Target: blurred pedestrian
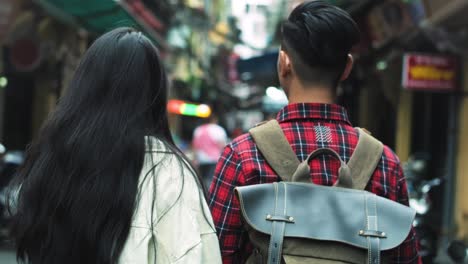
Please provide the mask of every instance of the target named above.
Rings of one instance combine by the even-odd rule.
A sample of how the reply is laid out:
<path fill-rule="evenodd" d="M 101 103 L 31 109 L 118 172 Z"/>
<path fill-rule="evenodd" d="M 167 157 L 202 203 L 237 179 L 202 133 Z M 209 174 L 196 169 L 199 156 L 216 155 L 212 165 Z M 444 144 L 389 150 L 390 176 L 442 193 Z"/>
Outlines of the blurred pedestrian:
<path fill-rule="evenodd" d="M 20 186 L 18 205 L 12 228 L 12 236 L 16 244 L 18 257 L 22 262 L 35 264 L 92 263 L 106 264 L 121 263 L 220 263 L 219 247 L 200 181 L 191 165 L 174 143 L 170 134 L 166 110 L 167 100 L 167 85 L 166 74 L 156 48 L 148 38 L 131 28 L 118 28 L 97 39 L 84 56 L 74 75 L 69 88 L 27 152 L 26 160 L 15 181 L 15 186 Z"/>
<path fill-rule="evenodd" d="M 227 135 L 225 129 L 218 124 L 219 120 L 217 114 L 212 114 L 209 118 L 207 123 L 200 125 L 194 130 L 193 137 L 192 146 L 195 153 L 196 162 L 198 166 L 201 175 L 202 175 L 205 186 L 209 187 L 211 183 L 216 165 L 217 162 L 227 142 Z"/>

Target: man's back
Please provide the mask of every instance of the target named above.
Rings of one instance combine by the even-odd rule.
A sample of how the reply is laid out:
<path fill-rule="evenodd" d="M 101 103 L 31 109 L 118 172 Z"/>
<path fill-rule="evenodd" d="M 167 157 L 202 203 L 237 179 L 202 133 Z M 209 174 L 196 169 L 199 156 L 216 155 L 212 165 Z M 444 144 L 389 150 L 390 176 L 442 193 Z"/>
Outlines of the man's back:
<path fill-rule="evenodd" d="M 235 187 L 255 184 L 275 182 L 281 180 L 267 163 L 255 145 L 252 138 L 248 133 L 235 140 L 225 148 L 224 152 L 218 164 L 210 191 L 209 203 L 220 240 L 224 263 L 240 263 L 250 254 L 251 248 L 242 225 L 238 201 L 234 196 L 233 191 Z M 289 142 L 300 161 L 304 160 L 310 153 L 319 148 L 330 148 L 336 151 L 346 163 L 350 159 L 358 140 L 358 133 L 349 122 L 346 111 L 339 106 L 328 104 L 299 103 L 287 105 L 279 114 L 277 118 Z M 408 205 L 408 198 L 406 184 L 398 158 L 391 149 L 385 147 L 382 157 L 366 189 L 378 195 Z M 337 160 L 326 157 L 320 157 L 310 162 L 312 181 L 317 184 L 330 186 L 335 183 L 340 164 Z M 418 263 L 416 244 L 412 231 L 407 240 L 398 248 L 392 252 L 394 263 Z"/>

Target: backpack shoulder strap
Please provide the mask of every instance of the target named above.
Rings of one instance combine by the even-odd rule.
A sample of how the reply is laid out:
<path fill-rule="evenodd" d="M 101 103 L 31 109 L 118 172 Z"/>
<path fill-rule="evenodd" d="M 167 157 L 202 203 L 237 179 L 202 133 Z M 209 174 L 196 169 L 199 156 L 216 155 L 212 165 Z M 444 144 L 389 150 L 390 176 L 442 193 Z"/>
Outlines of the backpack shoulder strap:
<path fill-rule="evenodd" d="M 286 138 L 277 120 L 272 120 L 248 130 L 254 140 L 258 148 L 268 163 L 281 178 L 284 181 L 290 181 L 292 176 L 296 170 L 300 163 L 300 162 Z"/>
<path fill-rule="evenodd" d="M 369 181 L 381 159 L 383 151 L 383 144 L 379 141 L 360 128 L 356 128 L 359 133 L 359 138 L 358 143 L 348 163 L 348 165 L 351 171 L 353 182 L 353 189 L 364 190 L 366 187 Z"/>

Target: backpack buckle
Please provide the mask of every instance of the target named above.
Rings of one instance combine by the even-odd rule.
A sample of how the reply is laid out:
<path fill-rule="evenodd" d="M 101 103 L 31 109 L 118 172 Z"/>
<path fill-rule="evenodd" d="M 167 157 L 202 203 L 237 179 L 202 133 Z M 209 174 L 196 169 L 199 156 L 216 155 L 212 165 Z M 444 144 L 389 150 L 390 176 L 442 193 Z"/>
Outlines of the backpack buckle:
<path fill-rule="evenodd" d="M 384 232 L 373 230 L 360 230 L 359 233 L 360 236 L 369 237 L 386 238 L 387 238 L 387 234 Z"/>
<path fill-rule="evenodd" d="M 294 217 L 290 216 L 273 216 L 269 214 L 266 216 L 266 220 L 269 221 L 274 221 L 290 223 L 295 223 L 295 221 Z"/>

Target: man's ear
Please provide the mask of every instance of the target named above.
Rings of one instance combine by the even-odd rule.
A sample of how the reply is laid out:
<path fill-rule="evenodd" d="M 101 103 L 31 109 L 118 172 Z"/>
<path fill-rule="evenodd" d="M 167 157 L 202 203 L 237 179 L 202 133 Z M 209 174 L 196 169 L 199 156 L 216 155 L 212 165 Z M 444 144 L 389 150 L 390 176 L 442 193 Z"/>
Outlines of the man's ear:
<path fill-rule="evenodd" d="M 340 81 L 342 81 L 346 80 L 349 76 L 353 68 L 354 60 L 351 54 L 348 54 L 347 61 L 346 65 L 341 77 L 340 76 Z"/>
<path fill-rule="evenodd" d="M 292 69 L 291 61 L 288 54 L 285 51 L 281 50 L 279 51 L 278 66 L 278 72 L 280 76 L 280 77 L 284 78 L 288 76 L 291 73 Z"/>

